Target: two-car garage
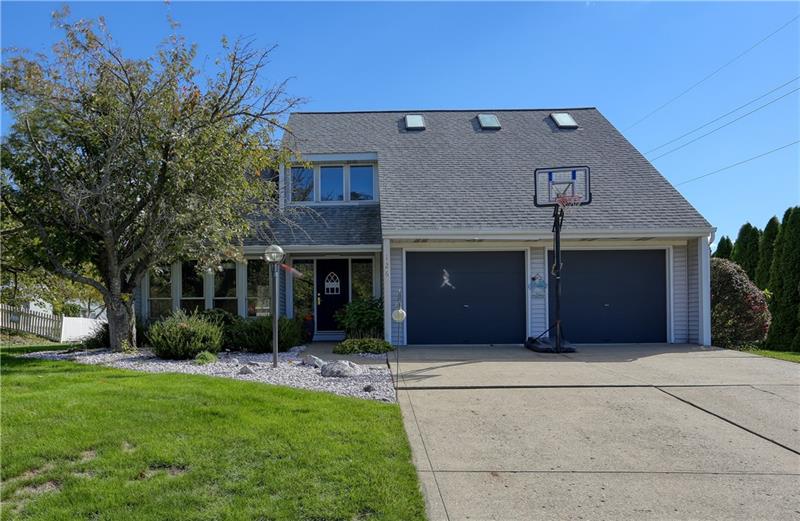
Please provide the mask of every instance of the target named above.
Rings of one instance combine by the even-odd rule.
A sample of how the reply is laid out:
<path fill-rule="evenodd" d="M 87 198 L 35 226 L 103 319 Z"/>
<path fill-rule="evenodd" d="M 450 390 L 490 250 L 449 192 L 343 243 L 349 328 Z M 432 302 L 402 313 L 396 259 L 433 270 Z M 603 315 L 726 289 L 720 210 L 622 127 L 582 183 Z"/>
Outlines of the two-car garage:
<path fill-rule="evenodd" d="M 521 344 L 527 335 L 531 303 L 526 302 L 534 288 L 528 267 L 529 253 L 523 250 L 510 251 L 405 251 L 405 285 L 408 316 L 406 326 L 407 344 Z M 561 312 L 566 339 L 578 343 L 621 342 L 665 342 L 667 337 L 667 275 L 665 250 L 567 250 L 563 251 L 562 294 Z M 547 309 L 554 310 L 554 286 L 551 275 L 548 286 Z M 552 266 L 552 252 L 549 252 L 547 265 Z"/>

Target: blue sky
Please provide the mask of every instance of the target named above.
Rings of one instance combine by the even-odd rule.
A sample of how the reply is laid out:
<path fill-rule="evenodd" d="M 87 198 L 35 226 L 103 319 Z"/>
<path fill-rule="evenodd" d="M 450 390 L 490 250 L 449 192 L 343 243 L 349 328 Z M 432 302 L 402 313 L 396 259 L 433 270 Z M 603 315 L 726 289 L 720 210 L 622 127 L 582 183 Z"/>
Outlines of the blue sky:
<path fill-rule="evenodd" d="M 644 153 L 800 75 L 800 21 L 794 22 L 667 107 L 630 129 L 632 124 L 800 14 L 800 3 L 492 3 L 171 3 L 70 3 L 74 17 L 104 16 L 119 45 L 131 56 L 147 56 L 167 33 L 166 12 L 178 19 L 187 38 L 199 44 L 200 56 L 214 56 L 219 49 L 219 36 L 252 36 L 260 46 L 278 44 L 271 67 L 270 80 L 292 77 L 291 93 L 310 99 L 302 110 L 353 110 L 449 108 L 518 108 L 596 106 Z M 719 229 L 717 236 L 734 235 L 745 220 L 762 228 L 769 218 L 800 202 L 800 146 L 795 145 L 760 159 L 677 188 Z M 800 139 L 800 96 L 797 91 L 748 116 L 653 163 L 674 185 Z M 2 46 L 46 51 L 60 35 L 50 24 L 50 13 L 63 4 L 2 2 Z M 708 131 L 800 86 L 799 79 L 761 100 L 703 130 Z M 663 153 L 704 132 L 699 132 L 658 151 Z M 8 114 L 3 114 L 3 133 L 8 129 Z"/>

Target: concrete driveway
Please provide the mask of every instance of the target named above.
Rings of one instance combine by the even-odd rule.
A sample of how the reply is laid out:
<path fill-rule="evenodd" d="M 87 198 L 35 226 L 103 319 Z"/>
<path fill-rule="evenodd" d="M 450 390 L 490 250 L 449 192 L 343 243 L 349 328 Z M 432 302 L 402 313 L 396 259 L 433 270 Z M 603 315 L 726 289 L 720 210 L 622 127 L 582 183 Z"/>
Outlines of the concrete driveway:
<path fill-rule="evenodd" d="M 559 355 L 536 354 L 517 346 L 427 347 L 418 346 L 401 348 L 398 362 L 390 355 L 392 370 L 399 371 L 398 389 L 404 420 L 432 520 L 629 519 L 743 519 L 800 519 L 800 365 L 733 351 L 669 345 L 580 346 L 578 353 Z"/>

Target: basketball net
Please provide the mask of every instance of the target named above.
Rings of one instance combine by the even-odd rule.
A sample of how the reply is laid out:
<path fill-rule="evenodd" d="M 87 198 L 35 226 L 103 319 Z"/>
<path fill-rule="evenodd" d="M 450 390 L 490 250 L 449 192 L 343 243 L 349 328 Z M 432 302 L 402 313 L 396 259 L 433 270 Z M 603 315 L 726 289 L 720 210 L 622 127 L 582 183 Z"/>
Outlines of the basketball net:
<path fill-rule="evenodd" d="M 567 195 L 565 194 L 556 196 L 555 200 L 559 207 L 562 211 L 564 216 L 573 215 L 575 210 L 581 203 L 583 199 L 580 195 Z"/>

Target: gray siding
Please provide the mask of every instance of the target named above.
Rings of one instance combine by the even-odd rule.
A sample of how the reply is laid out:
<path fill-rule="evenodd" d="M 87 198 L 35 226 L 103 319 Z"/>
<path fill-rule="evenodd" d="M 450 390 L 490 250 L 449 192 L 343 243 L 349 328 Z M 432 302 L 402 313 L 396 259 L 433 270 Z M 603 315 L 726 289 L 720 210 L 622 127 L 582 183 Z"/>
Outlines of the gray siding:
<path fill-rule="evenodd" d="M 529 308 L 530 315 L 529 320 L 529 335 L 535 337 L 544 332 L 547 328 L 547 287 L 545 286 L 540 295 L 535 295 L 531 280 L 529 280 L 527 289 L 530 301 Z M 531 247 L 529 255 L 529 273 L 531 278 L 539 274 L 543 279 L 546 285 L 548 277 L 547 275 L 548 271 L 545 259 L 545 247 Z"/>
<path fill-rule="evenodd" d="M 688 291 L 687 246 L 674 246 L 672 252 L 673 257 L 672 276 L 673 292 L 672 299 L 673 341 L 676 343 L 685 343 L 689 341 L 689 336 L 688 332 L 689 324 Z"/>
<path fill-rule="evenodd" d="M 385 303 L 392 311 L 397 308 L 399 304 L 404 304 L 399 300 L 402 295 L 403 289 L 403 250 L 399 248 L 390 248 L 391 282 L 390 303 Z M 394 345 L 405 345 L 404 328 L 403 324 L 392 321 L 391 330 L 391 340 Z"/>
<path fill-rule="evenodd" d="M 691 343 L 700 343 L 700 326 L 699 315 L 700 311 L 699 294 L 699 264 L 698 257 L 697 240 L 692 239 L 688 241 L 687 252 L 687 262 L 688 328 L 688 341 Z"/>

